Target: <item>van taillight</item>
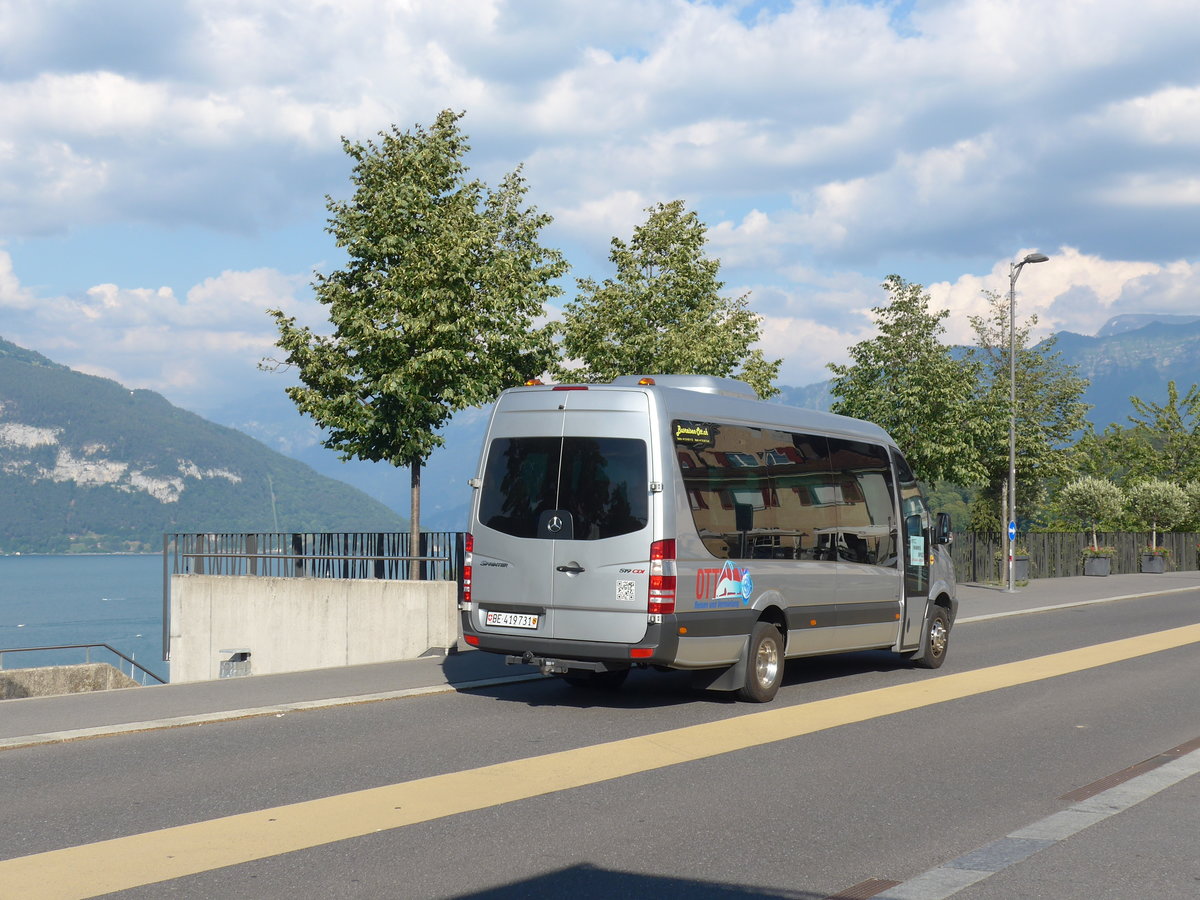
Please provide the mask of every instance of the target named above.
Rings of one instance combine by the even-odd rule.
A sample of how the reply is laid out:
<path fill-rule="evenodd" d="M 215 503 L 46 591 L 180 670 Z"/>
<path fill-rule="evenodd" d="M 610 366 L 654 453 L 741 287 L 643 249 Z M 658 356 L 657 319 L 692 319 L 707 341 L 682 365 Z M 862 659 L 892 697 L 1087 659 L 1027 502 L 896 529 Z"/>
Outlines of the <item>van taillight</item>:
<path fill-rule="evenodd" d="M 674 614 L 676 598 L 676 543 L 674 538 L 652 542 L 650 551 L 648 614 Z"/>
<path fill-rule="evenodd" d="M 472 601 L 472 574 L 473 552 L 473 535 L 466 532 L 464 540 L 464 558 L 462 564 L 462 595 L 461 602 L 464 607 L 468 607 Z"/>

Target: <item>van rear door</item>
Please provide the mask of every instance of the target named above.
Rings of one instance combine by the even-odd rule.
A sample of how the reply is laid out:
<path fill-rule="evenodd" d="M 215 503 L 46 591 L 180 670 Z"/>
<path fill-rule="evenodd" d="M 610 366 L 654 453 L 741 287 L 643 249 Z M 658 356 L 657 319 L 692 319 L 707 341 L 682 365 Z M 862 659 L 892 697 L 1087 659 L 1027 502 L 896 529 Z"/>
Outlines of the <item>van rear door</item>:
<path fill-rule="evenodd" d="M 558 638 L 633 643 L 644 637 L 647 623 L 650 537 L 650 424 L 647 394 L 641 391 L 586 390 L 564 392 L 563 462 L 560 471 L 560 507 L 571 520 L 572 537 L 553 541 L 553 569 L 554 636 Z"/>
<path fill-rule="evenodd" d="M 478 599 L 477 628 L 509 632 L 523 625 L 487 625 L 487 610 L 527 611 L 540 617 L 530 636 L 589 641 L 634 643 L 644 636 L 647 623 L 648 564 L 650 540 L 650 438 L 648 399 L 644 391 L 582 390 L 517 392 L 501 401 L 493 423 L 478 503 L 473 594 Z"/>

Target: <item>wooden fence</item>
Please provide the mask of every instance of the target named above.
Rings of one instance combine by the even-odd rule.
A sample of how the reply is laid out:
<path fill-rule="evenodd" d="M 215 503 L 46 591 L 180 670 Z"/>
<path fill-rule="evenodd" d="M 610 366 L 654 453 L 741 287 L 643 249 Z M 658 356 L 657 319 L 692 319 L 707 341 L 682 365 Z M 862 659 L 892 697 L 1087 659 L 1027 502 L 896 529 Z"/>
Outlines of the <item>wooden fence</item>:
<path fill-rule="evenodd" d="M 1090 533 L 1059 532 L 1033 532 L 1018 535 L 1017 547 L 1029 556 L 1031 578 L 1042 578 L 1083 575 L 1081 551 L 1091 543 Z M 1001 574 L 1007 551 L 1007 540 L 1000 533 L 957 532 L 951 550 L 956 564 L 956 575 L 959 582 L 976 582 L 983 583 L 1004 581 Z M 1140 569 L 1140 550 L 1150 544 L 1150 533 L 1099 533 L 1099 545 L 1115 548 L 1112 564 L 1112 574 L 1137 573 Z M 1170 550 L 1166 566 L 1167 570 L 1199 570 L 1197 546 L 1200 542 L 1200 533 L 1159 533 L 1158 544 Z"/>

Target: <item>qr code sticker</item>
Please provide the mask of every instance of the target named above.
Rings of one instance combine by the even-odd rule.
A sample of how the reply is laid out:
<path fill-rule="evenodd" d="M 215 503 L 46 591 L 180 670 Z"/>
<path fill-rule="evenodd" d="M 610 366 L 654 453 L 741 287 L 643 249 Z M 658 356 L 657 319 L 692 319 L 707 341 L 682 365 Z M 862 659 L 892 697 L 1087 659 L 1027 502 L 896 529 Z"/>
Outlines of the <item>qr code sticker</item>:
<path fill-rule="evenodd" d="M 636 600 L 636 581 L 620 580 L 616 582 L 616 599 L 619 601 L 632 602 Z"/>

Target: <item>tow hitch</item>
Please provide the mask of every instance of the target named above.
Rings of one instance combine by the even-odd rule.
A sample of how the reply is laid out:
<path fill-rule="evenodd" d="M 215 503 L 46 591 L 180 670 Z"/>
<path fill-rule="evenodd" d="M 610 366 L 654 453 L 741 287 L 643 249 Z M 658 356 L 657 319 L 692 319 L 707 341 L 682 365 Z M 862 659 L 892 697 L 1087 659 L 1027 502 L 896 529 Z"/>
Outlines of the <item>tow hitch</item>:
<path fill-rule="evenodd" d="M 506 665 L 516 665 L 537 666 L 542 675 L 565 674 L 572 670 L 580 670 L 600 672 L 608 671 L 609 667 L 605 663 L 573 660 L 567 661 L 535 656 L 531 651 L 527 651 L 521 655 L 509 655 L 505 657 Z"/>

